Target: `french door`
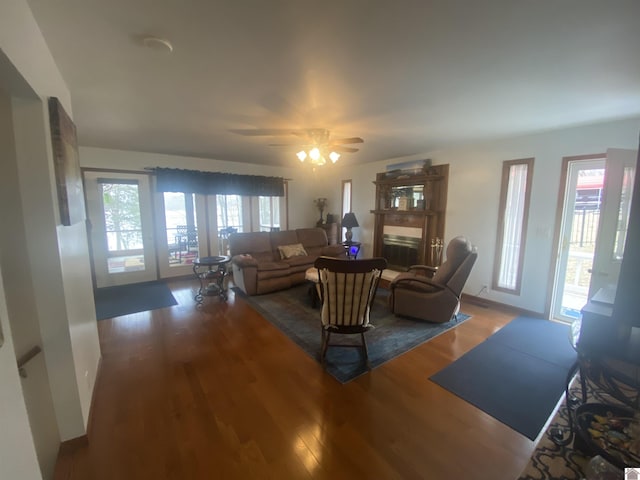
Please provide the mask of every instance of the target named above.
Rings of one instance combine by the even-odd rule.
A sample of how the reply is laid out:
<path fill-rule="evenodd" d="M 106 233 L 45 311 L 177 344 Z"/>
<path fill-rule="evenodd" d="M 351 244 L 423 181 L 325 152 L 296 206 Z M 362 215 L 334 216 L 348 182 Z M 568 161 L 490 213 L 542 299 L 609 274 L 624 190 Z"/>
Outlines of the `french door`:
<path fill-rule="evenodd" d="M 97 288 L 156 280 L 158 278 L 153 226 L 152 202 L 149 176 L 144 174 L 86 171 L 84 175 L 88 217 L 90 222 L 90 235 L 96 284 Z"/>
<path fill-rule="evenodd" d="M 609 149 L 606 155 L 565 161 L 566 175 L 560 237 L 552 304 L 552 317 L 560 320 L 571 321 L 579 317 L 581 309 L 596 292 L 603 288 L 614 288 L 618 279 L 629 217 L 630 202 L 635 171 L 636 151 Z"/>
<path fill-rule="evenodd" d="M 211 241 L 209 237 L 211 229 L 207 213 L 210 209 L 205 196 L 179 192 L 160 192 L 155 194 L 155 202 L 157 215 L 156 222 L 156 235 L 160 276 L 165 278 L 188 275 L 193 273 L 193 263 L 196 258 L 207 255 L 210 250 Z"/>
<path fill-rule="evenodd" d="M 610 149 L 607 152 L 607 160 L 603 204 L 593 264 L 589 294 L 590 298 L 602 288 L 613 288 L 617 285 L 624 251 L 627 230 L 629 219 L 635 172 L 637 152 L 632 150 Z"/>

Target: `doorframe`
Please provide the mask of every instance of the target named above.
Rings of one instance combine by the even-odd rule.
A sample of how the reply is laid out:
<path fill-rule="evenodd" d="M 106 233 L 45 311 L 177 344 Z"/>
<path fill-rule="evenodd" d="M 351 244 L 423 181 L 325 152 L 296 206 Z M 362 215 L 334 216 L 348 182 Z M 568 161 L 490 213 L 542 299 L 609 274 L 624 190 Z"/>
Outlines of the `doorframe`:
<path fill-rule="evenodd" d="M 85 194 L 85 205 L 87 220 L 89 220 L 89 205 L 86 198 L 87 187 L 85 173 L 103 173 L 106 175 L 112 174 L 119 175 L 146 175 L 149 187 L 150 205 L 149 204 L 150 214 L 150 228 L 152 235 L 151 245 L 153 248 L 153 258 L 155 265 L 153 269 L 154 281 L 161 279 L 158 262 L 158 241 L 156 233 L 157 228 L 156 211 L 156 207 L 154 199 L 153 178 L 153 172 L 136 170 L 112 169 L 106 169 L 90 167 L 82 167 L 81 172 L 83 187 Z M 93 249 L 92 232 L 88 230 L 87 235 L 89 248 L 91 271 L 91 276 L 94 289 L 98 288 L 95 264 L 95 253 Z M 88 222 L 92 230 L 95 227 Z M 129 282 L 133 284 L 139 282 Z M 113 285 L 121 285 L 117 283 Z"/>
<path fill-rule="evenodd" d="M 103 172 L 108 174 L 111 173 L 128 173 L 145 174 L 150 175 L 150 172 L 146 171 L 134 170 L 112 169 L 107 169 L 92 167 L 80 167 L 83 188 L 83 192 L 85 192 L 85 213 L 87 220 L 87 236 L 89 256 L 91 271 L 91 276 L 92 284 L 94 291 L 97 287 L 97 283 L 95 269 L 95 264 L 93 246 L 93 242 L 91 242 L 91 235 L 90 228 L 94 228 L 89 224 L 89 216 L 88 207 L 86 199 L 86 190 L 87 192 L 85 177 L 85 172 Z M 155 208 L 154 204 L 151 208 Z"/>
<path fill-rule="evenodd" d="M 554 301 L 554 289 L 558 266 L 558 257 L 560 246 L 560 240 L 562 233 L 562 224 L 563 210 L 567 187 L 568 166 L 571 161 L 588 160 L 592 160 L 606 158 L 607 154 L 605 153 L 583 155 L 569 156 L 563 157 L 561 167 L 560 178 L 560 182 L 558 190 L 558 195 L 551 256 L 551 262 L 547 284 L 547 288 L 544 315 L 545 319 L 551 319 L 552 310 Z"/>

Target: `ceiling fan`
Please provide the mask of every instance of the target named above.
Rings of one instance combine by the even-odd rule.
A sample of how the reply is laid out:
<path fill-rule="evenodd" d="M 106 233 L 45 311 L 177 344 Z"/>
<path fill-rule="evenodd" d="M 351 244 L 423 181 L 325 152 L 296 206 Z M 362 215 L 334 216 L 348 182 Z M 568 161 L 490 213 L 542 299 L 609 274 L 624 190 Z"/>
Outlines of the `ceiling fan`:
<path fill-rule="evenodd" d="M 334 163 L 339 159 L 341 153 L 354 153 L 360 150 L 346 145 L 364 143 L 363 139 L 359 137 L 339 138 L 332 138 L 329 130 L 320 128 L 312 128 L 310 129 L 242 129 L 230 130 L 234 133 L 247 136 L 294 136 L 299 138 L 299 141 L 287 143 L 275 143 L 269 144 L 269 146 L 282 147 L 290 147 L 303 148 L 296 154 L 298 158 L 303 163 L 308 157 L 313 165 L 324 165 L 327 157 Z"/>

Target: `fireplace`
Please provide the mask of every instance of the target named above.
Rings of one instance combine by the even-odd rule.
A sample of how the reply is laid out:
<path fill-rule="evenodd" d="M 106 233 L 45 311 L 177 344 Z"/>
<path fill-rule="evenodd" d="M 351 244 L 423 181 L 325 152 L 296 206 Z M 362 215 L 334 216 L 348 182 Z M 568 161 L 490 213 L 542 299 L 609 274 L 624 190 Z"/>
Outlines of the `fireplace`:
<path fill-rule="evenodd" d="M 386 257 L 390 270 L 406 271 L 407 267 L 416 264 L 429 265 L 433 261 L 430 246 L 434 239 L 444 237 L 449 164 L 431 166 L 427 170 L 413 171 L 391 170 L 376 174 L 376 196 L 375 209 L 370 211 L 375 215 L 373 235 L 373 257 Z"/>
<path fill-rule="evenodd" d="M 419 254 L 421 247 L 421 238 L 398 235 L 390 234 L 383 234 L 383 241 L 382 256 L 387 259 L 389 269 L 404 271 L 410 266 L 420 263 L 419 258 Z"/>

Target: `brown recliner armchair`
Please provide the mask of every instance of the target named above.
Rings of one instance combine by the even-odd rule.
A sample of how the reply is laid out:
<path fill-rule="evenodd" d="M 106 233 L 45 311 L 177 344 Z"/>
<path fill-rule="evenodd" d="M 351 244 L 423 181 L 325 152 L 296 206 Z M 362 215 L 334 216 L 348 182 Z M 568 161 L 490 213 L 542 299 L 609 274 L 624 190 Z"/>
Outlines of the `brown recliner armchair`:
<path fill-rule="evenodd" d="M 401 273 L 390 283 L 390 306 L 393 313 L 437 323 L 449 322 L 459 311 L 461 293 L 477 257 L 477 251 L 465 237 L 459 236 L 450 241 L 446 250 L 446 260 L 439 268 L 417 265 L 410 267 L 408 272 Z"/>

